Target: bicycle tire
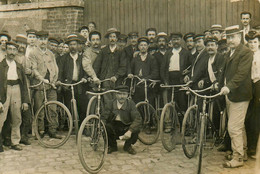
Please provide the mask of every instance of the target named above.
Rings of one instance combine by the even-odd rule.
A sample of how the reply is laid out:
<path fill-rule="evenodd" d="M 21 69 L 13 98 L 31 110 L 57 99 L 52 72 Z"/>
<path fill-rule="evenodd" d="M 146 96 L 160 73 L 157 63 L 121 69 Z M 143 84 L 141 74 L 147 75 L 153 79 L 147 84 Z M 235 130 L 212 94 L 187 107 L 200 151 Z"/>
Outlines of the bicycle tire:
<path fill-rule="evenodd" d="M 225 135 L 226 137 L 227 129 L 227 125 L 228 117 L 226 107 L 223 112 L 223 114 L 221 114 L 220 119 L 219 135 L 219 138 L 223 140 L 222 141 L 220 144 L 222 144 L 224 140 Z"/>
<path fill-rule="evenodd" d="M 142 124 L 142 128 L 138 136 L 138 138 L 143 144 L 148 145 L 154 144 L 157 140 L 159 136 L 160 132 L 160 128 L 159 127 L 160 125 L 159 118 L 155 110 L 152 105 L 146 102 L 140 102 L 136 104 L 137 109 L 139 112 L 141 114 L 143 123 Z M 148 121 L 149 118 L 153 120 L 152 121 Z M 147 116 L 150 115 L 149 117 Z M 148 132 L 149 131 L 151 132 Z"/>
<path fill-rule="evenodd" d="M 101 121 L 97 115 L 89 115 L 89 116 L 85 118 L 80 127 L 78 134 L 77 148 L 80 161 L 85 170 L 90 173 L 98 173 L 102 168 L 104 164 L 108 148 L 108 139 L 106 129 L 104 123 Z M 102 150 L 101 155 L 101 159 L 97 166 L 95 167 L 91 166 L 90 162 L 85 160 L 89 160 L 91 161 L 95 159 L 92 157 L 90 157 L 91 153 L 91 151 L 87 153 L 84 152 L 83 147 L 83 146 L 87 147 L 87 145 L 89 145 L 93 152 L 98 150 L 95 148 L 99 148 L 96 146 L 99 145 L 100 139 L 102 137 L 104 142 L 104 146 L 100 149 Z M 100 123 L 101 129 L 98 129 L 98 125 L 96 123 L 100 121 Z M 93 141 L 98 136 L 98 141 L 93 142 Z M 95 134 L 95 133 L 97 132 L 102 134 L 103 135 Z M 90 144 L 85 141 L 90 140 Z M 86 153 L 86 157 L 85 159 L 85 155 Z"/>
<path fill-rule="evenodd" d="M 169 103 L 167 103 L 163 108 L 161 116 L 160 125 L 161 140 L 162 142 L 163 147 L 169 152 L 170 152 L 174 149 L 175 149 L 177 134 L 180 130 L 178 126 L 179 123 L 177 123 L 178 119 L 177 117 L 178 117 L 176 110 L 173 104 Z M 168 118 L 167 116 L 168 113 Z"/>
<path fill-rule="evenodd" d="M 36 113 L 35 116 L 35 134 L 39 144 L 44 147 L 49 148 L 57 148 L 65 144 L 68 140 L 70 136 L 72 131 L 73 123 L 71 114 L 69 110 L 63 103 L 56 101 L 50 101 L 42 105 Z M 62 112 L 57 113 L 58 107 L 63 110 L 63 113 L 66 113 L 66 119 L 68 123 L 68 130 L 64 131 L 67 133 L 61 133 L 63 136 L 63 138 L 59 140 L 57 139 L 52 139 L 50 136 L 49 138 L 44 135 L 44 137 L 41 136 L 38 130 L 39 126 L 39 117 L 42 110 L 45 118 L 47 113 L 49 114 L 50 111 L 45 111 L 46 108 L 50 108 L 51 111 L 51 104 L 54 109 L 55 106 L 56 110 L 54 114 L 57 114 L 57 120 L 58 118 L 58 114 Z"/>
<path fill-rule="evenodd" d="M 93 103 L 96 98 L 97 100 L 97 96 L 92 96 L 89 101 L 87 108 L 86 115 L 86 117 L 91 114 L 97 114 L 95 113 L 91 113 L 92 107 L 91 109 L 92 103 Z"/>
<path fill-rule="evenodd" d="M 73 114 L 72 114 L 73 116 L 74 130 L 76 136 L 78 133 L 79 127 L 79 117 L 77 107 L 76 101 L 75 99 L 71 101 L 71 107 Z M 76 137 L 76 143 L 77 141 L 77 136 Z"/>
<path fill-rule="evenodd" d="M 200 174 L 201 172 L 202 163 L 203 147 L 205 133 L 206 121 L 206 116 L 202 116 L 201 119 L 200 125 L 199 142 L 199 148 L 198 163 L 197 174 Z"/>
<path fill-rule="evenodd" d="M 182 138 L 182 146 L 185 156 L 190 159 L 194 157 L 196 153 L 197 149 L 198 138 L 199 128 L 199 124 L 198 126 L 199 121 L 198 120 L 199 116 L 198 107 L 197 105 L 193 105 L 188 108 L 184 116 L 184 118 L 182 124 L 182 130 L 181 134 Z"/>

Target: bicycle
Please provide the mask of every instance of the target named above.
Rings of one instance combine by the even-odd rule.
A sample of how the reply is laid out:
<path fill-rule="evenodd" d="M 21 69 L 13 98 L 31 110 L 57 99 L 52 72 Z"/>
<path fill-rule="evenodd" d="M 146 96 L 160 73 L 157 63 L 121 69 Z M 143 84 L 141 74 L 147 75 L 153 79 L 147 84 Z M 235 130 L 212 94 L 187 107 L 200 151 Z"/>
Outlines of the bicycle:
<path fill-rule="evenodd" d="M 101 112 L 101 96 L 110 93 L 119 92 L 115 90 L 109 90 L 109 91 L 97 93 L 91 92 L 88 91 L 87 94 L 89 94 L 93 95 L 97 97 L 97 109 L 95 114 L 89 115 L 84 119 L 80 127 L 78 134 L 77 146 L 79 158 L 82 165 L 87 172 L 92 173 L 98 173 L 101 169 L 103 166 L 107 152 L 108 148 L 108 139 L 106 130 L 105 125 L 101 119 L 100 120 Z"/>
<path fill-rule="evenodd" d="M 192 132 L 187 131 L 190 129 L 186 129 L 189 125 L 189 119 L 187 119 L 191 114 L 188 113 L 195 109 L 195 114 L 194 119 L 196 120 L 194 124 L 196 128 L 195 130 L 192 130 L 197 132 L 196 141 L 195 139 L 196 143 L 195 146 L 199 146 L 199 150 L 198 163 L 197 173 L 199 174 L 201 173 L 202 159 L 203 147 L 206 146 L 206 139 L 210 138 L 209 144 L 211 144 L 209 146 L 213 145 L 212 147 L 214 146 L 217 134 L 215 133 L 217 132 L 212 122 L 213 104 L 212 99 L 213 99 L 221 95 L 221 93 L 218 93 L 214 95 L 210 96 L 209 96 L 198 94 L 198 91 L 193 90 L 188 87 L 184 87 L 190 92 L 195 95 L 195 101 L 197 97 L 201 97 L 203 101 L 202 110 L 199 114 L 198 105 L 196 104 L 192 105 L 194 106 L 189 107 L 185 114 L 182 127 L 182 135 L 183 139 L 182 144 L 185 148 L 183 149 L 186 156 L 189 158 L 193 157 L 196 151 L 195 149 L 193 156 L 190 156 L 185 153 L 186 146 L 187 140 L 184 138 Z M 206 110 L 207 104 L 209 104 L 208 113 Z M 212 89 L 212 87 L 211 87 L 207 89 Z"/>
<path fill-rule="evenodd" d="M 66 106 L 62 103 L 58 101 L 48 101 L 47 98 L 47 92 L 46 85 L 52 86 L 50 83 L 46 84 L 41 81 L 41 82 L 35 85 L 30 86 L 30 88 L 36 88 L 41 86 L 42 84 L 43 88 L 42 90 L 38 89 L 35 90 L 38 90 L 43 91 L 44 99 L 43 103 L 39 109 L 37 111 L 35 115 L 34 122 L 34 131 L 37 139 L 40 145 L 47 148 L 57 148 L 61 146 L 67 142 L 71 133 L 73 124 L 72 123 L 72 117 L 70 112 Z M 57 136 L 58 134 L 61 138 L 62 139 L 52 138 L 49 134 L 48 138 L 45 134 L 46 131 L 50 125 L 58 125 L 58 118 L 60 114 L 61 116 L 67 120 L 68 128 L 68 130 L 61 130 L 57 131 Z M 39 120 L 43 126 L 45 121 L 48 125 L 46 129 L 46 127 L 40 128 L 39 125 Z"/>
<path fill-rule="evenodd" d="M 172 93 L 171 94 L 171 101 L 164 106 L 162 112 L 160 121 L 160 125 L 161 139 L 163 146 L 168 152 L 172 151 L 175 147 L 176 143 L 176 137 L 178 133 L 179 131 L 180 133 L 180 124 L 177 111 L 176 108 L 176 104 L 174 96 L 174 90 L 177 88 L 183 87 L 187 86 L 187 84 L 179 85 L 165 85 L 161 84 L 160 87 L 163 88 L 171 88 Z"/>
<path fill-rule="evenodd" d="M 143 79 L 135 75 L 132 77 L 135 78 L 139 80 L 139 82 L 135 85 L 138 85 L 144 81 L 145 97 L 144 101 L 138 102 L 136 105 L 137 109 L 140 113 L 142 117 L 143 123 L 142 128 L 138 136 L 138 139 L 144 144 L 149 145 L 154 144 L 157 140 L 159 136 L 160 131 L 159 127 L 160 125 L 158 113 L 153 106 L 149 103 L 147 91 L 148 91 L 148 86 L 147 81 L 152 82 L 152 85 L 156 85 L 154 84 L 160 82 L 159 80 Z M 145 132 L 149 129 L 151 130 L 151 134 L 149 131 L 149 133 Z"/>

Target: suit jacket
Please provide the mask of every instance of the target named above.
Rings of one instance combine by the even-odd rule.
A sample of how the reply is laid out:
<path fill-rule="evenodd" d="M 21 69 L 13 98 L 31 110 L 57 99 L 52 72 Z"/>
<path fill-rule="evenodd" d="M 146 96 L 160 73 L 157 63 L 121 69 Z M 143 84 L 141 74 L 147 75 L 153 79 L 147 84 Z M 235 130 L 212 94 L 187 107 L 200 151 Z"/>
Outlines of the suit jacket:
<path fill-rule="evenodd" d="M 121 56 L 122 52 L 116 48 L 116 50 L 112 53 L 108 45 L 102 49 L 101 50 L 95 61 L 93 65 L 93 67 L 96 73 L 98 78 L 102 80 L 114 76 L 118 79 L 124 76 L 126 72 L 126 60 L 125 58 Z"/>
<path fill-rule="evenodd" d="M 5 103 L 7 95 L 7 74 L 9 67 L 6 61 L 6 59 L 4 59 L 0 64 L 0 101 L 3 105 Z M 30 103 L 28 92 L 27 84 L 26 80 L 26 76 L 23 69 L 22 65 L 17 62 L 16 62 L 18 78 L 19 78 L 19 82 L 21 93 L 21 97 L 22 103 Z"/>
<path fill-rule="evenodd" d="M 191 73 L 193 68 L 193 75 L 191 74 L 191 81 L 193 81 L 193 88 L 197 88 L 197 83 L 201 80 L 206 78 L 207 76 L 207 65 L 209 56 L 206 50 L 205 49 L 200 53 L 202 54 L 196 54 L 195 52 L 195 55 L 197 55 L 194 60 L 191 67 Z"/>
<path fill-rule="evenodd" d="M 253 52 L 248 48 L 242 44 L 240 44 L 235 50 L 235 51 L 231 57 L 230 56 L 230 52 L 228 52 L 225 56 L 225 62 L 222 75 L 220 80 L 221 82 L 221 86 L 224 86 L 224 82 L 226 79 L 226 86 L 230 89 L 230 93 L 228 95 L 229 100 L 233 102 L 249 101 L 252 97 L 252 88 L 251 73 L 251 69 L 253 57 Z"/>
<path fill-rule="evenodd" d="M 208 69 L 207 71 L 207 75 L 204 82 L 204 86 L 206 86 L 206 87 L 210 86 L 214 83 L 219 82 L 222 71 L 223 73 L 224 60 L 225 60 L 223 55 L 219 53 L 217 53 L 215 57 L 214 62 L 213 61 L 212 66 L 213 72 L 216 78 L 216 81 L 212 83 L 210 79 Z M 208 63 L 209 59 L 208 59 L 207 64 L 208 66 Z"/>
<path fill-rule="evenodd" d="M 169 68 L 170 60 L 173 54 L 172 52 L 173 48 L 172 48 L 165 53 L 164 57 L 164 61 L 163 61 L 160 69 L 160 73 L 161 79 L 162 79 L 164 83 L 169 83 Z M 191 53 L 187 50 L 183 48 L 182 49 L 179 54 L 180 56 L 180 71 L 181 73 L 191 65 L 190 61 L 192 58 L 192 57 Z M 184 79 L 183 75 L 180 80 L 181 81 L 183 81 L 183 77 Z"/>
<path fill-rule="evenodd" d="M 104 111 L 101 115 L 102 121 L 103 119 L 105 123 L 109 123 L 114 121 L 117 115 L 121 116 L 120 117 L 121 122 L 126 125 L 130 125 L 129 130 L 134 133 L 139 132 L 142 126 L 142 118 L 136 107 L 134 102 L 130 99 L 127 99 L 120 109 L 118 109 L 117 104 L 117 99 L 115 99 L 107 104 Z"/>
<path fill-rule="evenodd" d="M 134 50 L 132 45 L 130 45 L 126 47 L 123 49 L 122 55 L 126 60 L 127 70 L 129 70 L 131 62 L 133 58 L 134 53 L 137 49 L 136 47 L 136 50 Z"/>

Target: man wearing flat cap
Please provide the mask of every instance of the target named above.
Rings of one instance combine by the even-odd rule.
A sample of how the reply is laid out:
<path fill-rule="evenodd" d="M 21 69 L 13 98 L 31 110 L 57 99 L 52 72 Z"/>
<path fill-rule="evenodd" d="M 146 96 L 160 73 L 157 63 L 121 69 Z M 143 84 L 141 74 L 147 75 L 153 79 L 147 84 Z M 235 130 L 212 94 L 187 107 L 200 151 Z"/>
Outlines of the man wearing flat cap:
<path fill-rule="evenodd" d="M 107 104 L 104 111 L 101 115 L 101 118 L 105 123 L 108 136 L 108 154 L 109 154 L 118 150 L 116 139 L 126 140 L 125 141 L 123 149 L 130 154 L 135 155 L 136 153 L 132 146 L 135 144 L 138 138 L 138 134 L 142 126 L 142 120 L 141 116 L 136 107 L 134 102 L 130 99 L 128 99 L 128 93 L 129 91 L 128 86 L 120 85 L 114 89 L 120 91 L 116 94 L 116 98 Z"/>
<path fill-rule="evenodd" d="M 193 38 L 194 40 L 195 33 L 191 32 L 187 33 L 186 33 L 183 38 L 186 44 L 187 49 L 190 51 L 193 56 L 196 52 L 196 49 L 195 44 Z M 191 61 L 192 63 L 192 60 Z"/>
<path fill-rule="evenodd" d="M 94 69 L 99 79 L 102 80 L 109 78 L 112 80 L 103 83 L 103 87 L 107 89 L 113 89 L 116 85 L 121 83 L 122 81 L 122 77 L 125 75 L 126 71 L 126 61 L 125 57 L 122 57 L 122 52 L 118 47 L 117 43 L 120 32 L 115 28 L 109 28 L 105 36 L 109 41 L 108 45 L 102 49 L 95 61 L 94 65 Z M 110 98 L 111 100 L 112 98 L 112 94 L 107 94 L 109 95 L 105 95 L 105 100 Z"/>
<path fill-rule="evenodd" d="M 170 37 L 172 41 L 173 46 L 174 47 L 169 50 L 168 50 L 164 56 L 164 61 L 161 67 L 160 72 L 164 84 L 175 85 L 179 85 L 184 83 L 184 78 L 185 76 L 188 72 L 191 66 L 190 60 L 192 59 L 192 56 L 190 52 L 184 48 L 181 47 L 182 35 L 181 33 L 177 32 L 173 33 L 171 33 Z M 187 101 L 186 102 L 187 99 L 185 93 L 186 92 L 178 92 L 175 97 L 176 101 L 182 112 L 186 111 L 187 107 L 186 105 Z"/>
<path fill-rule="evenodd" d="M 54 54 L 47 48 L 48 42 L 48 32 L 44 31 L 39 31 L 35 34 L 37 35 L 37 39 L 38 45 L 35 49 L 31 51 L 29 55 L 29 59 L 31 63 L 32 68 L 32 72 L 34 75 L 32 78 L 31 84 L 33 85 L 37 84 L 42 81 L 42 82 L 46 84 L 50 84 L 51 85 L 46 85 L 47 91 L 47 100 L 50 101 L 56 101 L 57 99 L 57 95 L 55 87 L 55 84 L 58 78 L 58 68 Z M 35 91 L 34 99 L 35 105 L 34 105 L 36 110 L 38 110 L 42 105 L 44 100 L 44 96 L 42 90 L 42 86 L 39 86 Z M 57 129 L 58 125 L 56 123 L 48 121 L 48 133 L 51 138 L 61 138 L 60 135 L 57 135 Z M 38 131 L 41 137 L 43 137 L 45 133 L 44 118 L 44 113 L 40 113 L 38 124 L 39 124 Z M 54 111 L 52 113 L 56 113 L 56 108 L 54 107 L 50 107 L 50 109 Z M 57 119 L 56 116 L 58 115 L 54 114 L 50 116 L 54 118 L 52 119 Z"/>
<path fill-rule="evenodd" d="M 255 157 L 257 144 L 260 130 L 259 128 L 260 122 L 260 32 L 259 34 L 255 31 L 251 30 L 245 37 L 248 43 L 248 46 L 251 51 L 253 51 L 253 59 L 251 71 L 251 78 L 253 83 L 252 85 L 253 93 L 253 97 L 250 103 L 248 110 L 248 115 L 246 121 L 246 126 L 248 145 L 248 153 L 251 157 Z"/>
<path fill-rule="evenodd" d="M 0 51 L 0 62 L 5 58 L 6 54 L 6 42 L 11 40 L 11 36 L 6 32 L 8 31 L 2 31 L 4 32 L 0 32 L 0 45 L 1 43 Z"/>
<path fill-rule="evenodd" d="M 126 47 L 127 43 L 128 36 L 124 34 L 120 34 L 118 38 L 118 45 L 120 50 L 122 50 Z"/>
<path fill-rule="evenodd" d="M 79 82 L 81 80 L 86 81 L 86 77 L 82 64 L 82 55 L 79 55 L 78 48 L 78 44 L 80 44 L 80 40 L 76 34 L 70 34 L 67 38 L 66 42 L 69 46 L 70 52 L 64 55 L 62 61 L 59 66 L 59 75 L 57 85 L 60 82 L 71 84 Z M 86 107 L 85 96 L 85 88 L 84 90 L 85 85 L 84 84 L 80 84 L 74 87 L 75 97 L 77 100 L 77 104 L 79 113 L 79 117 L 80 123 L 82 122 L 85 116 Z M 68 108 L 73 109 L 70 107 L 72 96 L 71 91 L 68 87 L 63 87 L 64 91 L 63 95 L 65 104 Z"/>
<path fill-rule="evenodd" d="M 27 46 L 25 56 L 28 58 L 30 52 L 36 47 L 37 47 L 37 43 L 35 42 L 37 42 L 36 33 L 37 31 L 33 29 L 30 29 L 26 31 L 27 35 Z"/>
<path fill-rule="evenodd" d="M 53 37 L 49 37 L 48 40 L 48 49 L 54 54 L 56 59 L 57 59 L 58 55 L 58 51 L 57 48 L 58 50 L 59 40 L 57 38 Z"/>
<path fill-rule="evenodd" d="M 4 60 L 0 64 L 0 152 L 3 152 L 2 142 L 1 140 L 1 136 L 3 125 L 7 117 L 8 112 L 10 109 L 11 123 L 11 148 L 15 150 L 22 150 L 22 148 L 19 144 L 21 137 L 20 130 L 20 126 L 22 122 L 21 115 L 21 108 L 23 112 L 24 111 L 28 110 L 28 106 L 29 100 L 26 79 L 25 74 L 22 65 L 15 61 L 15 57 L 17 53 L 18 45 L 12 41 L 8 41 L 6 44 L 6 52 L 7 54 Z"/>
<path fill-rule="evenodd" d="M 245 125 L 244 123 L 247 110 L 249 102 L 252 98 L 252 92 L 251 71 L 253 56 L 253 52 L 248 48 L 241 43 L 242 38 L 241 31 L 238 25 L 234 26 L 226 27 L 227 43 L 230 47 L 230 51 L 225 55 L 225 61 L 222 75 L 220 81 L 220 86 L 224 86 L 221 89 L 221 94 L 225 95 L 227 112 L 229 117 L 228 120 L 228 131 L 231 138 L 231 142 L 233 153 L 233 157 L 231 161 L 224 163 L 224 167 L 232 168 L 236 167 L 243 166 L 243 158 L 246 157 L 246 150 L 247 146 L 246 141 Z"/>

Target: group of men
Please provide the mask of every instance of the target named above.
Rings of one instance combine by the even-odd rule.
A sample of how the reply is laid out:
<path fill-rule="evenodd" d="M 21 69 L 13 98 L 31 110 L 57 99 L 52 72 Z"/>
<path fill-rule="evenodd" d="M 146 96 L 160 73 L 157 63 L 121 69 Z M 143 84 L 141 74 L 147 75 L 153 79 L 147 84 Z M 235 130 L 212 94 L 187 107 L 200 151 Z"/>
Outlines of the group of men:
<path fill-rule="evenodd" d="M 137 154 L 131 145 L 136 142 L 142 123 L 142 119 L 134 104 L 144 99 L 144 88 L 136 87 L 135 93 L 132 100 L 127 98 L 129 90 L 129 86 L 121 86 L 122 82 L 125 77 L 133 78 L 134 74 L 143 79 L 150 79 L 159 80 L 164 84 L 180 84 L 187 83 L 194 89 L 202 89 L 212 85 L 216 91 L 220 91 L 225 97 L 228 116 L 228 130 L 231 140 L 233 155 L 229 162 L 224 163 L 224 167 L 237 167 L 242 166 L 247 152 L 246 147 L 245 120 L 250 102 L 250 124 L 252 128 L 250 135 L 251 150 L 255 151 L 259 131 L 255 122 L 259 123 L 260 118 L 259 114 L 260 52 L 259 46 L 260 36 L 259 25 L 252 29 L 250 27 L 251 14 L 244 11 L 241 15 L 241 21 L 243 25 L 243 31 L 237 26 L 231 26 L 224 29 L 218 24 L 213 25 L 202 34 L 188 33 L 183 36 L 181 32 L 174 32 L 169 35 L 163 32 L 158 33 L 154 27 L 146 30 L 146 36 L 140 37 L 138 32 L 130 32 L 127 36 L 121 33 L 115 28 L 108 29 L 104 37 L 108 39 L 108 45 L 101 46 L 101 33 L 97 31 L 96 24 L 92 22 L 80 28 L 78 32 L 69 34 L 62 43 L 58 38 L 50 37 L 46 31 L 27 30 L 27 36 L 17 35 L 15 39 L 11 39 L 7 32 L 0 33 L 1 48 L 0 53 L 0 134 L 0 152 L 3 151 L 2 141 L 16 150 L 23 150 L 19 143 L 29 145 L 28 135 L 31 125 L 30 120 L 31 114 L 29 107 L 33 98 L 36 111 L 40 107 L 44 99 L 41 87 L 35 89 L 34 93 L 28 92 L 28 86 L 43 82 L 50 85 L 47 90 L 47 100 L 63 100 L 68 107 L 71 99 L 70 91 L 65 88 L 56 87 L 59 82 L 74 83 L 84 79 L 92 78 L 92 84 L 83 84 L 76 87 L 75 94 L 77 100 L 80 120 L 84 120 L 88 100 L 85 96 L 85 92 L 95 85 L 100 84 L 100 80 L 111 79 L 102 84 L 105 89 L 116 89 L 120 92 L 115 95 L 104 95 L 106 105 L 102 117 L 106 125 L 108 136 L 108 154 L 118 150 L 116 140 L 121 135 L 126 139 L 124 150 L 131 154 Z M 61 138 L 56 132 L 59 125 L 49 123 L 48 132 L 45 132 L 44 115 L 39 119 L 39 128 L 41 136 L 48 133 L 51 138 Z M 187 98 L 184 93 L 178 92 L 175 98 L 182 114 L 187 108 Z M 148 89 L 150 100 L 154 99 L 154 95 L 160 95 L 164 103 L 168 102 L 166 90 L 157 90 Z M 8 124 L 12 131 L 8 133 Z M 5 122 L 8 117 L 12 119 Z M 9 138 L 11 142 L 7 143 Z"/>

